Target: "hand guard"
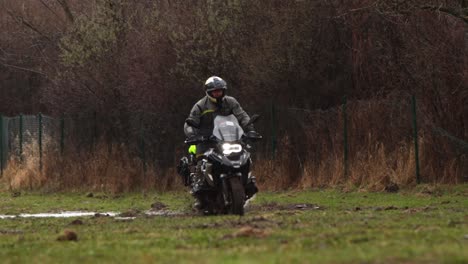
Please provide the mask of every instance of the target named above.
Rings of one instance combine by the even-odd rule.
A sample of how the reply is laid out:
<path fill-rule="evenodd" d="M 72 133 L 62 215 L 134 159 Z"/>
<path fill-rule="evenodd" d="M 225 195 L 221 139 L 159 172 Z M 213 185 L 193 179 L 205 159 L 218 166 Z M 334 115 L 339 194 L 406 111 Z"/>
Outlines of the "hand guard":
<path fill-rule="evenodd" d="M 259 139 L 263 137 L 257 132 L 252 130 L 253 131 L 249 131 L 246 133 L 246 137 L 248 138 L 255 139 Z"/>

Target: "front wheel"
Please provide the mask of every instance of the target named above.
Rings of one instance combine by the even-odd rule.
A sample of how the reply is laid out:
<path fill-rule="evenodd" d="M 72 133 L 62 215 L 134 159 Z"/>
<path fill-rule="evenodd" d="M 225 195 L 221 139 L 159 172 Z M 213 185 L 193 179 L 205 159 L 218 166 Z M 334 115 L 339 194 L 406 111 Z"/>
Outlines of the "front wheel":
<path fill-rule="evenodd" d="M 239 177 L 233 177 L 229 179 L 231 203 L 230 206 L 230 212 L 233 214 L 242 215 L 240 216 L 244 215 L 245 190 L 243 186 Z"/>

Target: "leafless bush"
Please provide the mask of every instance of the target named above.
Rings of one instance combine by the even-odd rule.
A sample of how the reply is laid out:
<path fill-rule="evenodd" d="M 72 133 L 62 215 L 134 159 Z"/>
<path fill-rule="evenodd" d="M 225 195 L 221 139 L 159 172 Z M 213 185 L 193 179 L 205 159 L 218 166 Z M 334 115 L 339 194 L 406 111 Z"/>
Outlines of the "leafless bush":
<path fill-rule="evenodd" d="M 151 113 L 156 117 L 151 132 L 155 142 L 163 142 L 181 152 L 182 124 L 193 103 L 203 95 L 202 84 L 207 77 L 216 74 L 228 80 L 230 94 L 236 96 L 249 112 L 260 111 L 270 104 L 279 108 L 278 138 L 285 154 L 277 155 L 283 168 L 263 177 L 274 177 L 279 181 L 275 186 L 290 186 L 338 183 L 342 181 L 343 127 L 340 106 L 343 94 L 349 98 L 350 181 L 357 184 L 388 181 L 411 182 L 407 172 L 413 170 L 408 155 L 412 153 L 410 115 L 402 114 L 409 109 L 409 95 L 415 94 L 418 101 L 418 120 L 420 127 L 422 175 L 427 181 L 460 182 L 466 174 L 466 151 L 450 141 L 468 141 L 468 109 L 466 43 L 466 1 L 417 0 L 403 1 L 362 0 L 344 1 L 228 1 L 215 4 L 211 1 L 169 1 L 105 0 L 23 1 L 5 0 L 0 3 L 0 112 L 13 115 L 23 112 L 35 113 L 40 111 L 58 116 L 62 114 L 99 113 L 105 143 L 117 146 L 127 155 L 124 169 L 133 180 L 121 178 L 127 187 L 141 184 L 137 171 L 126 166 L 137 166 L 131 146 L 121 146 L 122 142 L 135 139 L 135 125 L 142 121 L 141 113 Z M 104 162 L 94 166 L 94 171 L 108 171 L 112 166 Z M 291 109 L 308 109 L 314 113 L 306 117 Z M 272 162 L 265 160 L 260 167 L 272 168 Z M 83 160 L 94 161 L 90 152 Z M 115 156 L 102 153 L 101 158 Z"/>

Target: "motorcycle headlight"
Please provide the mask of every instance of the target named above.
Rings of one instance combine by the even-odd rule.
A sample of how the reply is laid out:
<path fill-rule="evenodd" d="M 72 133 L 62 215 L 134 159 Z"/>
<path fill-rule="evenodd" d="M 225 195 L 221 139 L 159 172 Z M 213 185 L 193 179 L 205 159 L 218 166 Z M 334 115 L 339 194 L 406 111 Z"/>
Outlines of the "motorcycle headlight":
<path fill-rule="evenodd" d="M 242 151 L 242 146 L 239 144 L 235 144 L 225 143 L 222 145 L 223 153 L 223 154 L 228 155 L 232 153 L 238 153 Z"/>

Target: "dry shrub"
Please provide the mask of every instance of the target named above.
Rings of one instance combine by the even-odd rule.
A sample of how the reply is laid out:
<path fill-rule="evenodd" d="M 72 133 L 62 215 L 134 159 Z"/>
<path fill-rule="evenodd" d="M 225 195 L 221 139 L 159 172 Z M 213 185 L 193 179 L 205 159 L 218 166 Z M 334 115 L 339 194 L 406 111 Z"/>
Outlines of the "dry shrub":
<path fill-rule="evenodd" d="M 385 98 L 362 101 L 353 101 L 347 103 L 348 137 L 348 171 L 346 175 L 344 169 L 343 115 L 340 108 L 330 109 L 326 111 L 317 110 L 301 116 L 295 115 L 287 118 L 300 118 L 299 124 L 311 123 L 311 126 L 302 126 L 300 132 L 289 130 L 283 134 L 278 148 L 279 152 L 276 160 L 258 161 L 255 168 L 259 173 L 260 183 L 272 188 L 301 187 L 301 188 L 335 186 L 359 187 L 382 192 L 388 185 L 409 186 L 416 183 L 416 171 L 415 150 L 411 114 L 410 96 L 394 94 Z M 466 157 L 451 140 L 442 138 L 434 133 L 428 115 L 420 111 L 418 118 L 419 127 L 418 138 L 420 169 L 420 178 L 422 182 L 431 183 L 461 183 L 466 169 Z M 300 159 L 296 150 L 305 147 L 309 148 Z M 301 138 L 300 142 L 292 144 L 287 139 L 292 137 Z M 300 172 L 289 165 L 300 163 Z"/>
<path fill-rule="evenodd" d="M 414 170 L 415 166 L 414 157 L 414 148 L 407 144 L 401 151 L 387 152 L 383 144 L 379 144 L 373 148 L 370 148 L 368 153 L 364 153 L 359 157 L 357 157 L 356 161 L 350 164 L 349 175 L 349 180 L 351 184 L 358 186 L 365 186 L 372 190 L 384 191 L 385 187 L 393 183 L 400 185 L 406 185 L 414 181 Z"/>
<path fill-rule="evenodd" d="M 37 141 L 26 146 L 22 162 L 19 158 L 12 158 L 4 172 L 3 180 L 10 189 L 41 189 L 49 191 L 66 190 L 87 190 L 116 193 L 138 190 L 156 189 L 161 191 L 171 189 L 175 186 L 183 186 L 174 169 L 160 170 L 148 164 L 145 172 L 141 159 L 130 154 L 123 145 L 114 145 L 110 147 L 105 144 L 98 144 L 93 151 L 85 153 L 78 151 L 69 151 L 62 156 L 55 148 L 44 148 L 42 172 L 39 168 L 39 156 L 34 150 L 38 149 Z"/>
<path fill-rule="evenodd" d="M 337 186 L 343 183 L 344 168 L 341 158 L 335 156 L 323 161 L 321 161 L 316 164 L 311 162 L 306 164 L 302 178 L 299 186 L 302 188 L 317 187 L 322 187 Z"/>
<path fill-rule="evenodd" d="M 63 162 L 62 168 L 64 168 L 62 172 L 63 177 L 60 181 L 62 185 L 61 189 L 83 188 L 87 189 L 103 191 L 114 193 L 137 190 L 146 190 L 151 189 L 166 190 L 172 187 L 179 180 L 180 180 L 173 169 L 161 170 L 151 165 L 147 165 L 145 171 L 142 160 L 135 155 L 132 155 L 124 145 L 113 145 L 110 147 L 105 144 L 99 144 L 93 152 L 84 154 L 77 152 L 67 155 Z"/>
<path fill-rule="evenodd" d="M 39 148 L 39 143 L 37 139 L 33 139 L 28 143 L 24 145 L 23 153 L 21 157 L 15 156 L 11 156 L 8 162 L 8 164 L 3 173 L 4 177 L 2 179 L 7 185 L 11 190 L 26 188 L 33 189 L 43 185 L 47 180 L 43 173 L 41 173 L 39 169 L 40 165 Z M 47 142 L 50 142 L 50 138 L 46 137 L 44 140 L 44 145 L 47 145 Z M 18 141 L 17 137 L 14 141 Z"/>
<path fill-rule="evenodd" d="M 3 181 L 6 182 L 10 190 L 13 190 L 26 188 L 33 189 L 43 185 L 46 181 L 46 179 L 42 173 L 39 173 L 39 158 L 32 158 L 23 163 L 16 159 L 11 159 L 4 173 Z"/>
<path fill-rule="evenodd" d="M 303 157 L 299 154 L 295 148 L 295 143 L 292 142 L 290 135 L 286 135 L 279 140 L 277 150 L 274 158 L 270 155 L 269 157 L 263 156 L 257 157 L 257 159 L 254 163 L 253 174 L 256 176 L 260 189 L 275 190 L 290 188 L 297 188 L 301 182 L 304 169 Z M 255 152 L 253 156 L 257 156 Z"/>
<path fill-rule="evenodd" d="M 300 188 L 344 186 L 352 189 L 357 187 L 380 191 L 393 184 L 400 186 L 411 186 L 416 182 L 415 172 L 416 168 L 411 115 L 411 105 L 407 95 L 397 95 L 366 101 L 348 101 L 347 119 L 348 123 L 349 161 L 347 175 L 344 170 L 343 115 L 339 107 L 326 110 L 309 111 L 305 114 L 283 115 L 278 123 L 280 127 L 276 155 L 274 159 L 270 156 L 261 155 L 267 151 L 252 154 L 256 159 L 254 166 L 254 172 L 261 190 L 276 190 L 290 188 Z M 5 172 L 4 180 L 11 189 L 34 188 L 44 188 L 48 190 L 94 190 L 115 193 L 136 190 L 157 189 L 162 190 L 183 188 L 179 177 L 171 164 L 165 164 L 166 168 L 149 163 L 145 173 L 140 157 L 126 144 L 106 144 L 104 139 L 94 147 L 90 147 L 84 150 L 70 143 L 63 156 L 49 138 L 45 137 L 44 141 L 43 164 L 42 171 L 39 170 L 38 144 L 34 141 L 26 145 L 22 161 L 16 157 L 11 159 Z M 431 126 L 430 114 L 420 110 L 417 117 L 420 125 L 418 138 L 421 180 L 426 183 L 460 183 L 467 171 L 466 155 L 450 140 L 434 133 Z"/>
<path fill-rule="evenodd" d="M 257 179 L 258 187 L 262 190 L 274 190 L 283 189 L 291 186 L 287 185 L 289 184 L 291 175 L 288 171 L 285 166 L 278 166 L 278 162 L 282 159 L 284 160 L 284 157 L 281 157 L 274 160 L 268 159 L 257 160 L 255 164 L 253 173 Z"/>

